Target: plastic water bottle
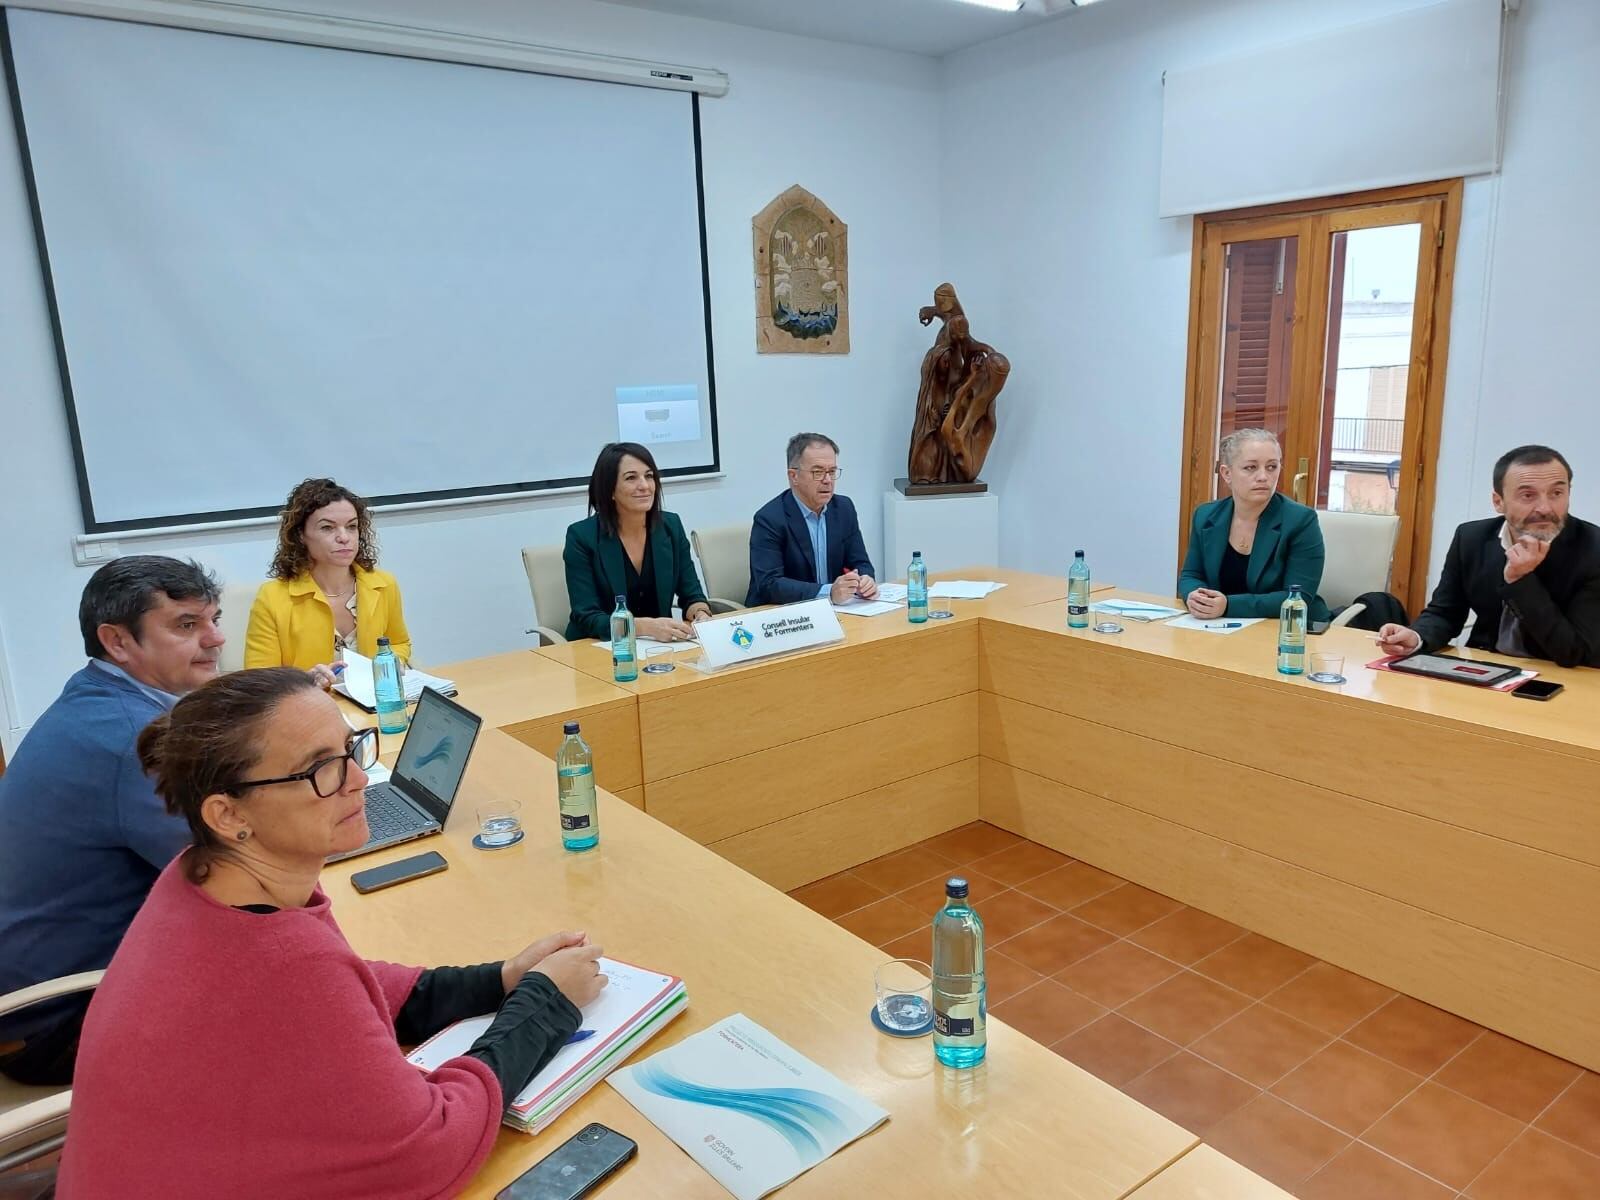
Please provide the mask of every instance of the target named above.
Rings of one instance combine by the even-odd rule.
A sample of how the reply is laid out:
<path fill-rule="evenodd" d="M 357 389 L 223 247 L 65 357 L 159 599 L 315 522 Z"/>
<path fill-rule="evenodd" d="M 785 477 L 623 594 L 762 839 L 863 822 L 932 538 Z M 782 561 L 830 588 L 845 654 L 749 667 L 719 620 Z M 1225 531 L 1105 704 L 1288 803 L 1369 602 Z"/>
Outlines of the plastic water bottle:
<path fill-rule="evenodd" d="M 1068 627 L 1073 628 L 1087 628 L 1089 624 L 1089 611 L 1091 588 L 1091 575 L 1082 549 L 1075 551 L 1075 556 L 1068 573 L 1068 590 L 1067 597 Z"/>
<path fill-rule="evenodd" d="M 610 619 L 611 641 L 615 682 L 629 682 L 638 679 L 637 649 L 635 619 L 626 606 L 626 597 L 619 595 L 615 597 L 616 607 Z"/>
<path fill-rule="evenodd" d="M 946 903 L 932 921 L 932 982 L 934 1017 L 934 1047 L 938 1060 L 950 1068 L 970 1068 L 984 1060 L 986 1053 L 986 984 L 984 972 L 984 936 L 982 920 L 968 902 L 968 882 L 959 876 L 946 881 Z"/>
<path fill-rule="evenodd" d="M 400 666 L 387 637 L 379 637 L 377 644 L 377 653 L 372 662 L 375 701 L 380 732 L 388 734 L 404 733 L 407 727 L 407 718 L 403 679 Z"/>
<path fill-rule="evenodd" d="M 1305 670 L 1307 621 L 1308 605 L 1302 596 L 1299 584 L 1290 584 L 1289 594 L 1280 609 L 1277 668 L 1279 673 L 1290 675 L 1302 674 Z"/>
<path fill-rule="evenodd" d="M 919 551 L 914 551 L 912 560 L 908 568 L 907 604 L 908 620 L 912 623 L 925 623 L 928 619 L 928 590 L 926 566 Z"/>
<path fill-rule="evenodd" d="M 569 721 L 564 724 L 564 738 L 556 755 L 561 833 L 564 848 L 569 851 L 581 851 L 594 847 L 599 841 L 598 818 L 591 749 L 579 734 L 579 722 Z"/>

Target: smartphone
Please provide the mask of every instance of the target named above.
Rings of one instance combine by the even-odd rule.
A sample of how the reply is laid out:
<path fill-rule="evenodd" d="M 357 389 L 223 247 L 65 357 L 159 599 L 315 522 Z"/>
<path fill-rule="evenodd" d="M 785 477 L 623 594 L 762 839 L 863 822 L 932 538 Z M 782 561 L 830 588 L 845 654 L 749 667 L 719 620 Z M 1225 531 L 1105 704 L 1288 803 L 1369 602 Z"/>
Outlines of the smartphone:
<path fill-rule="evenodd" d="M 496 1195 L 496 1200 L 575 1200 L 590 1193 L 604 1180 L 634 1156 L 638 1146 L 633 1140 L 599 1123 L 592 1123 L 564 1143 Z"/>
<path fill-rule="evenodd" d="M 1547 701 L 1564 690 L 1564 685 L 1557 683 L 1533 679 L 1524 682 L 1512 691 L 1512 695 L 1524 699 L 1540 701 Z"/>
<path fill-rule="evenodd" d="M 359 893 L 365 894 L 403 882 L 444 871 L 449 865 L 439 852 L 428 852 L 355 873 L 351 877 L 352 886 Z"/>

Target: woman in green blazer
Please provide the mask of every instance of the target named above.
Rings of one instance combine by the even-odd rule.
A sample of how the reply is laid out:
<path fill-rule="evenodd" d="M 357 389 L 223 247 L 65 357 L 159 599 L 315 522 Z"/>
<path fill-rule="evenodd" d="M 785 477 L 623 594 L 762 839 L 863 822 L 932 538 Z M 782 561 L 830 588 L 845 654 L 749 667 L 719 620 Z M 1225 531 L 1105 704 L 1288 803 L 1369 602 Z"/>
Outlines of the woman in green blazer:
<path fill-rule="evenodd" d="M 1228 497 L 1199 506 L 1194 515 L 1178 589 L 1190 613 L 1201 620 L 1225 617 L 1276 617 L 1291 585 L 1298 585 L 1308 605 L 1308 619 L 1314 623 L 1330 620 L 1329 609 L 1317 593 L 1324 568 L 1324 544 L 1315 510 L 1288 499 L 1276 490 L 1281 467 L 1281 450 L 1274 434 L 1264 429 L 1242 429 L 1224 438 L 1219 449 L 1222 475 L 1231 492 Z"/>
<path fill-rule="evenodd" d="M 617 595 L 626 596 L 639 634 L 663 641 L 681 641 L 692 637 L 691 624 L 712 615 L 692 560 L 689 542 L 677 515 L 663 511 L 656 464 L 648 449 L 637 443 L 610 443 L 601 450 L 588 485 L 590 516 L 568 527 L 563 555 L 571 610 L 567 638 L 610 638 L 609 620 Z M 674 602 L 683 610 L 683 621 L 672 617 Z"/>

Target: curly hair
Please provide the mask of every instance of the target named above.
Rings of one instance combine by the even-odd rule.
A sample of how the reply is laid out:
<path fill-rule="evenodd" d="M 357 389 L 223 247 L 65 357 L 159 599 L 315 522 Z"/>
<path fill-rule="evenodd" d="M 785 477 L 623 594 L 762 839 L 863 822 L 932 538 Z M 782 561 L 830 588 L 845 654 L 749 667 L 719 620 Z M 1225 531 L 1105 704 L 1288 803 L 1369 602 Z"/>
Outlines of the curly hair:
<path fill-rule="evenodd" d="M 303 481 L 292 489 L 281 512 L 276 550 L 268 573 L 269 577 L 284 580 L 293 579 L 311 570 L 311 559 L 303 537 L 306 524 L 314 512 L 333 503 L 348 501 L 354 507 L 359 523 L 359 541 L 354 563 L 368 571 L 376 569 L 378 545 L 369 507 L 362 498 L 328 478 L 311 478 Z"/>

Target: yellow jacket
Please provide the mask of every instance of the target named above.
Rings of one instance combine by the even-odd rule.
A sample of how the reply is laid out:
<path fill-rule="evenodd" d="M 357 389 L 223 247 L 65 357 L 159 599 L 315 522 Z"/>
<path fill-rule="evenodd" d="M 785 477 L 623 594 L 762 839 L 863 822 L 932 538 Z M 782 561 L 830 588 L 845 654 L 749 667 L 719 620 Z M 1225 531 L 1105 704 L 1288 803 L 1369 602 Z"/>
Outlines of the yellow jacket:
<path fill-rule="evenodd" d="M 244 667 L 296 666 L 304 670 L 332 660 L 335 629 L 331 604 L 308 572 L 290 580 L 269 580 L 261 584 L 251 610 L 245 644 Z M 364 656 L 375 656 L 377 638 L 386 635 L 396 656 L 408 662 L 412 654 L 411 639 L 403 618 L 400 590 L 392 574 L 381 570 L 368 571 L 358 566 L 355 570 L 357 609 L 357 647 Z"/>

